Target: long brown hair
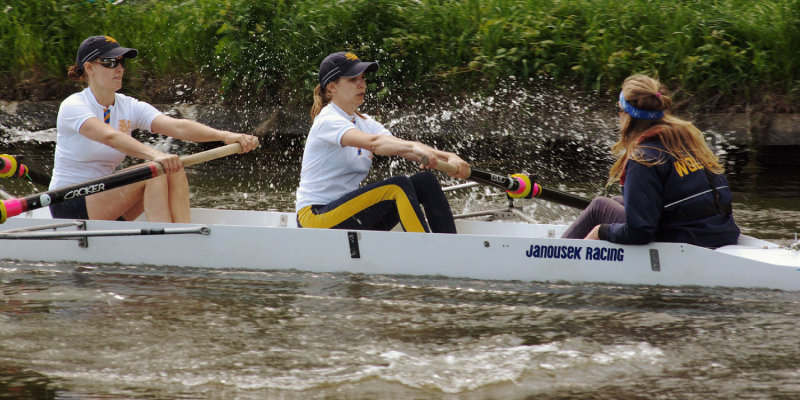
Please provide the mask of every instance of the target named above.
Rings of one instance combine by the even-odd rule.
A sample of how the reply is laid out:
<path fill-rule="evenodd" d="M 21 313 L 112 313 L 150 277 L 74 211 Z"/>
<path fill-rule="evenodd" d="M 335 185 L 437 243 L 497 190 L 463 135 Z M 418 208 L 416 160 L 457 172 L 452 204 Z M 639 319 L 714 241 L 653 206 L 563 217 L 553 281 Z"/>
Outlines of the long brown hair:
<path fill-rule="evenodd" d="M 618 181 L 624 172 L 625 166 L 629 159 L 648 166 L 660 164 L 666 161 L 662 159 L 645 159 L 637 148 L 646 147 L 639 142 L 644 135 L 658 135 L 668 154 L 678 159 L 692 157 L 713 173 L 722 173 L 724 169 L 705 141 L 701 131 L 690 122 L 672 115 L 669 111 L 672 99 L 659 81 L 645 75 L 634 75 L 625 79 L 622 86 L 622 92 L 627 102 L 634 107 L 645 110 L 664 111 L 664 117 L 655 120 L 635 119 L 625 112 L 620 119 L 620 139 L 611 147 L 612 153 L 618 157 L 609 172 L 608 185 Z"/>
<path fill-rule="evenodd" d="M 313 122 L 316 116 L 320 113 L 322 109 L 331 102 L 331 94 L 327 90 L 323 90 L 320 84 L 317 84 L 313 92 L 313 104 L 310 111 L 311 121 Z M 367 118 L 362 114 L 357 111 L 354 113 L 363 119 Z M 329 84 L 337 81 L 341 78 L 337 78 L 336 80 L 329 82 Z"/>

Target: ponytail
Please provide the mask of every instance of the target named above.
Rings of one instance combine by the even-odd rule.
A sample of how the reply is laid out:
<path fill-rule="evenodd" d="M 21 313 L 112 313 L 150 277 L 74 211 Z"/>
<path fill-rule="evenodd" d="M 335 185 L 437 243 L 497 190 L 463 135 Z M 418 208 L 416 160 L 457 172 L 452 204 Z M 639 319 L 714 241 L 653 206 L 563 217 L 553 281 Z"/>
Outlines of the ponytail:
<path fill-rule="evenodd" d="M 322 108 L 330 102 L 330 100 L 327 95 L 327 93 L 323 94 L 323 91 L 320 84 L 317 84 L 313 92 L 313 97 L 314 99 L 310 114 L 312 122 L 319 113 L 321 112 Z"/>

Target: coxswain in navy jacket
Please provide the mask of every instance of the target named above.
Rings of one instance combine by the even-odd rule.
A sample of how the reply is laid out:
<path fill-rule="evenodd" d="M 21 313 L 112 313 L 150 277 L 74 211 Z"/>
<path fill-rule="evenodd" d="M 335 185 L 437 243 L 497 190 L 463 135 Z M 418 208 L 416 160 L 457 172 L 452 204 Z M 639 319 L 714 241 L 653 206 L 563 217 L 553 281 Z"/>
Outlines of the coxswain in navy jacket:
<path fill-rule="evenodd" d="M 601 224 L 598 234 L 600 239 L 622 244 L 644 244 L 654 241 L 676 242 L 687 243 L 705 247 L 716 247 L 737 243 L 740 232 L 732 216 L 732 195 L 725 175 L 711 173 L 692 157 L 688 156 L 679 160 L 668 153 L 656 135 L 639 146 L 637 150 L 642 152 L 642 159 L 664 161 L 650 166 L 629 159 L 626 164 L 625 176 L 621 179 L 627 223 Z"/>

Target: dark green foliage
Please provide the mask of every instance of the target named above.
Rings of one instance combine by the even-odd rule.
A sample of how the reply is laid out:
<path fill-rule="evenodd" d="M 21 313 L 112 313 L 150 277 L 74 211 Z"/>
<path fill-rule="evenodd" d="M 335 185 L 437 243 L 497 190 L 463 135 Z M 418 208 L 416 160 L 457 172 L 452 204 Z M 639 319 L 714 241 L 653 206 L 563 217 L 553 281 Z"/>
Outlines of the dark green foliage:
<path fill-rule="evenodd" d="M 509 76 L 524 78 L 545 75 L 564 81 L 578 81 L 593 89 L 612 90 L 631 73 L 644 72 L 658 75 L 672 86 L 694 93 L 718 94 L 746 100 L 755 88 L 791 97 L 800 95 L 800 0 L 745 1 L 741 0 L 656 2 L 645 0 L 284 0 L 157 0 L 127 0 L 115 5 L 105 0 L 9 0 L 0 12 L 0 67 L 3 97 L 34 96 L 28 87 L 52 81 L 52 97 L 63 95 L 66 67 L 74 61 L 76 47 L 85 36 L 108 33 L 126 46 L 139 48 L 140 56 L 131 66 L 126 91 L 141 96 L 153 91 L 154 82 L 178 77 L 251 103 L 309 104 L 318 64 L 328 52 L 352 50 L 363 59 L 379 61 L 383 67 L 372 79 L 380 96 L 397 98 L 430 90 L 467 92 L 493 89 L 494 84 Z"/>

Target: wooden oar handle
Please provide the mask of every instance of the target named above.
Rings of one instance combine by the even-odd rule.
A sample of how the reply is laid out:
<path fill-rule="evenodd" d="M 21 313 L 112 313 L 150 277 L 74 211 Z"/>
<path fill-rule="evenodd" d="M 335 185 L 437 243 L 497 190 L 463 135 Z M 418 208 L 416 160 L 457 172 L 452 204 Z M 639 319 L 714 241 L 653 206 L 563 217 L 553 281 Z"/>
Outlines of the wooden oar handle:
<path fill-rule="evenodd" d="M 202 163 L 219 158 L 239 153 L 243 150 L 242 145 L 238 143 L 234 143 L 186 156 L 180 158 L 183 166 L 186 167 Z"/>
<path fill-rule="evenodd" d="M 446 161 L 438 160 L 437 165 L 434 169 L 453 175 L 459 172 L 459 166 L 455 165 Z M 428 157 L 422 155 L 420 160 L 422 164 L 427 164 L 429 161 Z"/>

